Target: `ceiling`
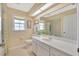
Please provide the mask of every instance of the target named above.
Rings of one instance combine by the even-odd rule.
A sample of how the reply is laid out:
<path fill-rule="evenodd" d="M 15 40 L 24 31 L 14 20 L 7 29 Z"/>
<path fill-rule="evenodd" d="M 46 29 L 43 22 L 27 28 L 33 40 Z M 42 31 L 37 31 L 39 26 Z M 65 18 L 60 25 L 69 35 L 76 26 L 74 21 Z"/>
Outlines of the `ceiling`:
<path fill-rule="evenodd" d="M 27 12 L 33 7 L 34 3 L 7 3 L 7 5 L 8 7 L 17 9 L 23 11 Z"/>
<path fill-rule="evenodd" d="M 33 16 L 31 15 L 37 11 L 47 3 L 7 3 L 7 6 L 11 8 L 12 8 L 23 11 L 28 12 L 30 16 Z M 56 14 L 62 12 L 60 11 L 64 11 L 66 9 L 75 8 L 73 7 L 75 6 L 70 3 L 63 3 L 65 4 L 57 3 L 59 4 L 55 3 L 51 6 L 52 7 L 47 9 L 41 13 L 39 13 L 36 17 L 35 15 L 36 18 L 45 17 L 51 16 L 56 13 Z M 62 10 L 59 9 L 61 8 L 62 8 L 67 5 L 69 5 L 71 6 Z M 58 11 L 59 10 L 59 12 L 54 12 L 57 11 Z"/>

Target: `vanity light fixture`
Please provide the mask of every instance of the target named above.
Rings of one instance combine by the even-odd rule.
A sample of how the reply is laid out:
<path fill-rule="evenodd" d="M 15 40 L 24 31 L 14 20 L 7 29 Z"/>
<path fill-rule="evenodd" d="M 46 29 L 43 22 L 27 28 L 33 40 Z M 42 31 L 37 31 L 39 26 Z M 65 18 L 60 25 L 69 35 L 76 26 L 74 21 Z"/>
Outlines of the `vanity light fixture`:
<path fill-rule="evenodd" d="M 48 3 L 46 4 L 34 13 L 33 12 L 32 16 L 35 16 L 43 11 L 53 5 L 55 3 Z"/>

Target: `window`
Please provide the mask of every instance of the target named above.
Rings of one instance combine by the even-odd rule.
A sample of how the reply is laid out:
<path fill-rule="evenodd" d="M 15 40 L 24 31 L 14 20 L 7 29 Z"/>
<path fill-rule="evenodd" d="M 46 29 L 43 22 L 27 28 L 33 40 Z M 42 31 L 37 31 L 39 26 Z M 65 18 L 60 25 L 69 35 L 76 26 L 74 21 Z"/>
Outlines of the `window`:
<path fill-rule="evenodd" d="M 45 24 L 43 23 L 39 23 L 39 30 L 44 30 L 45 28 Z"/>
<path fill-rule="evenodd" d="M 14 21 L 14 30 L 25 30 L 25 21 L 24 20 L 20 20 L 16 18 Z"/>

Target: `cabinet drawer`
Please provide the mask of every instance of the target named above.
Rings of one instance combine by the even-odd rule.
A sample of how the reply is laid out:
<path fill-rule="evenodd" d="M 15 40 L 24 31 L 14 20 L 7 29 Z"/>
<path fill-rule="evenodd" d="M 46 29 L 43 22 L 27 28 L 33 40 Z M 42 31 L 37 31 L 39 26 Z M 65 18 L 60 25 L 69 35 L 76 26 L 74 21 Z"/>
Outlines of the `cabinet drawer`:
<path fill-rule="evenodd" d="M 49 56 L 49 51 L 40 46 L 38 46 L 38 48 L 37 55 L 40 56 Z"/>
<path fill-rule="evenodd" d="M 33 43 L 39 44 L 39 41 L 35 39 L 33 39 L 32 42 Z"/>
<path fill-rule="evenodd" d="M 70 56 L 70 55 L 66 53 L 55 48 L 50 48 L 50 55 L 53 56 Z"/>
<path fill-rule="evenodd" d="M 49 46 L 46 44 L 42 42 L 39 42 L 39 46 L 45 49 L 45 50 L 49 51 Z"/>

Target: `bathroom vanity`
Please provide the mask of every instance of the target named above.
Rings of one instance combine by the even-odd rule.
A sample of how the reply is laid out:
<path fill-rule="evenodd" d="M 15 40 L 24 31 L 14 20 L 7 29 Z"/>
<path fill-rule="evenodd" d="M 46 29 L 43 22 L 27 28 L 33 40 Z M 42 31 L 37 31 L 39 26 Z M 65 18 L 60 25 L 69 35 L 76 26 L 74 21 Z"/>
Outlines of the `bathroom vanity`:
<path fill-rule="evenodd" d="M 32 41 L 33 49 L 33 53 L 34 53 L 38 56 L 73 56 L 78 55 L 77 52 L 77 48 L 76 43 L 72 42 L 69 42 L 65 41 L 65 39 L 66 38 L 64 38 L 53 36 L 49 37 L 51 36 L 45 36 L 41 35 L 43 36 L 39 35 L 40 36 L 36 35 L 38 36 L 32 36 L 33 43 Z M 59 39 L 64 39 L 64 42 L 63 40 L 61 40 Z"/>

